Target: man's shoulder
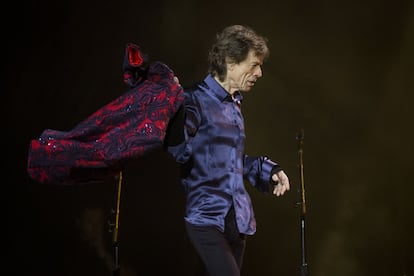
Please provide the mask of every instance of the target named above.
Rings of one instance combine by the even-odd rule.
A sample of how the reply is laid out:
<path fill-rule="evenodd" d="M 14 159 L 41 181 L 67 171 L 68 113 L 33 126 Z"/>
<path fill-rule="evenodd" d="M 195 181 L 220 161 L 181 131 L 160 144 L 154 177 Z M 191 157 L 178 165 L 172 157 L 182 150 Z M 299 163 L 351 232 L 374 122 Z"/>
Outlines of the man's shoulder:
<path fill-rule="evenodd" d="M 205 81 L 204 80 L 195 83 L 189 86 L 185 87 L 184 88 L 184 93 L 189 95 L 200 94 L 200 93 L 203 94 L 203 92 L 204 92 L 209 89 L 209 88 Z"/>

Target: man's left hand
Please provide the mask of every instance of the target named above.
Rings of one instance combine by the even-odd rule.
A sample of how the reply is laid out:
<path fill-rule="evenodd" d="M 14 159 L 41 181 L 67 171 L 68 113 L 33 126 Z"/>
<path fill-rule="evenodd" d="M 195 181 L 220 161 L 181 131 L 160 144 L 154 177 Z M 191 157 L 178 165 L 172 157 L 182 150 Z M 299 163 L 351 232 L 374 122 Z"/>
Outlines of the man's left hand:
<path fill-rule="evenodd" d="M 277 173 L 272 175 L 272 179 L 276 185 L 274 185 L 273 194 L 277 195 L 275 196 L 280 196 L 284 194 L 286 191 L 290 190 L 290 185 L 289 180 L 286 174 L 282 170 Z"/>

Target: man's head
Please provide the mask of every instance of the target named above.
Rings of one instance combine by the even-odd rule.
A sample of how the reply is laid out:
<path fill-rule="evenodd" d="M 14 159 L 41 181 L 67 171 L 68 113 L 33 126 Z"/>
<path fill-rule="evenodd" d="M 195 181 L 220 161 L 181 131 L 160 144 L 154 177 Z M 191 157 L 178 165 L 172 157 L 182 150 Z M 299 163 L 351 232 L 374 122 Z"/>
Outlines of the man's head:
<path fill-rule="evenodd" d="M 213 45 L 209 53 L 209 72 L 220 81 L 230 85 L 232 89 L 237 89 L 242 91 L 246 90 L 250 90 L 256 80 L 262 75 L 261 66 L 263 62 L 269 55 L 269 51 L 266 38 L 259 35 L 249 27 L 240 25 L 232 25 L 224 29 L 221 33 L 217 34 L 216 41 Z"/>

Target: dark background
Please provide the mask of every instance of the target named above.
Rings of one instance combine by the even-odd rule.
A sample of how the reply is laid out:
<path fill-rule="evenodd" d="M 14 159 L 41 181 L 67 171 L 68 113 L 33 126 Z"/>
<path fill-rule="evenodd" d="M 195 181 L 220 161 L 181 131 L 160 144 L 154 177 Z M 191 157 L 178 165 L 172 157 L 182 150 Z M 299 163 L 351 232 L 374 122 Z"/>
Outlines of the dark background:
<path fill-rule="evenodd" d="M 263 1 L 153 1 L 19 1 L 2 8 L 2 87 L 3 148 L 7 155 L 3 162 L 3 191 L 6 233 L 3 237 L 6 250 L 5 275 L 110 275 L 113 261 L 111 235 L 108 231 L 107 220 L 114 220 L 110 210 L 115 208 L 117 181 L 111 181 L 76 187 L 65 187 L 39 184 L 28 178 L 26 167 L 29 140 L 37 138 L 44 129 L 69 130 L 96 110 L 126 92 L 121 69 L 126 42 L 138 43 L 152 60 L 163 61 L 172 68 L 185 87 L 205 77 L 207 52 L 216 33 L 229 24 L 247 24 L 268 38 L 272 56 L 263 67 L 264 75 L 251 92 L 245 94 L 244 109 L 247 133 L 247 152 L 252 155 L 266 154 L 282 164 L 292 183 L 292 191 L 280 198 L 262 195 L 250 188 L 258 224 L 257 234 L 249 238 L 242 275 L 300 275 L 300 210 L 294 207 L 299 198 L 299 177 L 296 133 L 302 126 L 305 131 L 304 158 L 305 187 L 308 211 L 306 215 L 306 250 L 310 276 L 414 275 L 413 200 L 412 162 L 413 158 L 413 130 L 411 110 L 413 99 L 414 7 L 412 1 L 344 1 Z M 197 275 L 198 260 L 185 234 L 183 222 L 184 199 L 176 165 L 160 150 L 130 163 L 124 171 L 122 186 L 119 241 L 122 275 Z"/>

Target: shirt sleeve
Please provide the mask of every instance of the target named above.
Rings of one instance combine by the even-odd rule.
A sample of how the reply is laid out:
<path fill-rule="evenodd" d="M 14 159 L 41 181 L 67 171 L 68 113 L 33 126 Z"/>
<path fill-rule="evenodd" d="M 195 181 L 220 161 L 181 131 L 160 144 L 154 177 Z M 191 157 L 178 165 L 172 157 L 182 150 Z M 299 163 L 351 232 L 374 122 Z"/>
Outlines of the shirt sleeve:
<path fill-rule="evenodd" d="M 169 143 L 165 146 L 167 151 L 178 163 L 183 164 L 189 160 L 192 153 L 192 140 L 194 136 L 195 136 L 199 126 L 200 126 L 201 118 L 200 114 L 201 110 L 200 106 L 194 98 L 192 93 L 185 93 L 185 98 L 184 105 L 182 109 L 183 123 L 181 127 L 175 127 L 173 132 L 182 132 L 184 139 L 180 139 L 178 143 L 176 138 L 174 143 Z M 180 133 L 178 136 L 182 136 Z M 176 137 L 177 135 L 173 135 Z"/>
<path fill-rule="evenodd" d="M 270 187 L 272 183 L 271 178 L 272 174 L 276 172 L 281 170 L 280 166 L 275 162 L 265 156 L 257 157 L 252 157 L 245 154 L 244 157 L 244 179 L 248 181 L 250 184 L 263 193 L 270 193 Z"/>

